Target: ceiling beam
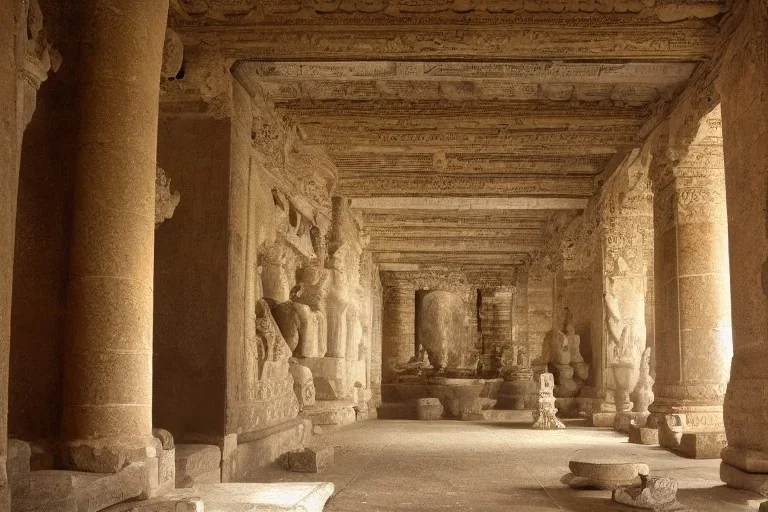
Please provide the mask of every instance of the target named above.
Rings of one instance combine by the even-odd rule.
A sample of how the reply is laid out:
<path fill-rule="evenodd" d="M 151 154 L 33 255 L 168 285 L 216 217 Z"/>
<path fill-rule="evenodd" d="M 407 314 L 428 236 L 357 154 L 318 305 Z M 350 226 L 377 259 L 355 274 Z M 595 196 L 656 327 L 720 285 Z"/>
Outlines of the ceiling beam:
<path fill-rule="evenodd" d="M 529 196 L 511 197 L 485 197 L 481 198 L 461 197 L 390 197 L 352 198 L 350 202 L 351 208 L 359 210 L 497 210 L 582 210 L 586 208 L 589 199 L 583 198 L 553 198 Z"/>

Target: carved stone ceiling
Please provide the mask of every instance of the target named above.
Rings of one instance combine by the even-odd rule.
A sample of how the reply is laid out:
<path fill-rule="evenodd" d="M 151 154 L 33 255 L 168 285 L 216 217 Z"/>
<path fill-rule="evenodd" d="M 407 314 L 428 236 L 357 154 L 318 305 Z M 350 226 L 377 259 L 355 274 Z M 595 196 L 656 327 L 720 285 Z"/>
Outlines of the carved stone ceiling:
<path fill-rule="evenodd" d="M 699 63 L 709 58 L 716 40 L 718 16 L 726 10 L 727 0 L 172 0 L 172 23 L 187 44 L 210 48 L 235 62 L 236 77 L 257 91 L 290 123 L 295 124 L 304 144 L 322 147 L 340 171 L 336 194 L 353 198 L 353 206 L 360 211 L 379 262 L 392 267 L 443 265 L 495 269 L 518 265 L 543 245 L 545 228 L 557 212 L 582 210 L 625 154 L 642 143 L 643 127 L 684 88 Z"/>

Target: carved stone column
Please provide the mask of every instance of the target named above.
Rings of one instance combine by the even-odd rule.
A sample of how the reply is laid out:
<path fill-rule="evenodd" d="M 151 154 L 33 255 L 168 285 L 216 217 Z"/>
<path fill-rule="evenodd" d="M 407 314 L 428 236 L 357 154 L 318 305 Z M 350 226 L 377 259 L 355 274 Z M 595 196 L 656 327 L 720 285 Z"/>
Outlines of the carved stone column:
<path fill-rule="evenodd" d="M 657 341 L 655 397 L 648 426 L 658 428 L 660 444 L 690 457 L 703 458 L 718 458 L 725 443 L 722 408 L 732 351 L 727 223 L 720 109 L 716 109 L 702 120 L 693 141 L 682 148 L 674 147 L 678 141 L 662 139 L 660 153 L 680 155 L 671 161 L 663 157 L 655 158 L 652 167 L 654 201 Z"/>
<path fill-rule="evenodd" d="M 129 462 L 152 456 L 151 444 L 152 414 L 152 335 L 155 184 L 159 87 L 168 0 L 94 0 L 87 2 L 80 80 L 80 126 L 74 205 L 70 280 L 71 332 L 65 358 L 63 435 L 68 441 L 69 466 L 82 471 L 117 472 Z"/>
<path fill-rule="evenodd" d="M 741 26 L 734 35 L 720 71 L 718 87 L 721 99 L 728 219 L 729 253 L 731 276 L 731 303 L 734 355 L 724 405 L 724 420 L 728 446 L 722 453 L 721 478 L 730 486 L 750 489 L 768 496 L 768 430 L 765 425 L 768 417 L 768 280 L 768 212 L 766 205 L 768 190 L 768 97 L 765 90 L 768 79 L 768 2 L 759 0 L 741 2 L 745 11 Z"/>
<path fill-rule="evenodd" d="M 382 343 L 383 365 L 383 372 L 382 379 L 384 384 L 391 383 L 396 365 L 406 363 L 415 355 L 415 317 L 416 313 L 415 296 L 415 288 L 410 286 L 407 282 L 387 279 L 383 284 Z"/>
<path fill-rule="evenodd" d="M 651 196 L 646 167 L 638 152 L 634 152 L 614 175 L 614 181 L 609 184 L 600 215 L 600 225 L 596 234 L 599 247 L 596 282 L 602 295 L 595 307 L 596 318 L 593 324 L 596 332 L 601 333 L 600 339 L 593 341 L 593 370 L 595 374 L 597 401 L 592 421 L 595 426 L 612 426 L 624 424 L 627 416 L 631 416 L 632 406 L 629 396 L 638 380 L 642 353 L 646 345 L 646 275 L 649 264 L 644 248 L 652 236 L 652 219 Z M 624 416 L 616 425 L 617 412 Z"/>

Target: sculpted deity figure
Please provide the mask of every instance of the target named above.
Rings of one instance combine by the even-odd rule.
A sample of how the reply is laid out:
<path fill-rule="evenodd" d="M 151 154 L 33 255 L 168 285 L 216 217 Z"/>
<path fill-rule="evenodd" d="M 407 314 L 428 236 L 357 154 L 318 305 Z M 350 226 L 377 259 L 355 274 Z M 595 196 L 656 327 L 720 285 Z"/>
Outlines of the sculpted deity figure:
<path fill-rule="evenodd" d="M 301 268 L 297 272 L 297 283 L 291 291 L 290 299 L 299 321 L 298 338 L 298 343 L 294 352 L 297 356 L 307 358 L 316 358 L 323 357 L 327 351 L 327 323 L 326 316 L 327 270 L 316 264 Z"/>
<path fill-rule="evenodd" d="M 254 316 L 256 339 L 246 341 L 246 352 L 249 365 L 253 365 L 247 374 L 249 383 L 266 378 L 273 372 L 278 372 L 291 356 L 291 350 L 282 335 L 276 322 L 272 315 L 268 302 L 262 298 L 256 302 Z"/>
<path fill-rule="evenodd" d="M 329 287 L 327 304 L 328 326 L 328 335 L 327 340 L 328 346 L 327 357 L 345 358 L 347 354 L 348 328 L 348 310 L 350 306 L 349 297 L 350 298 L 347 271 L 350 248 L 347 244 L 341 244 L 332 254 L 329 259 Z"/>
<path fill-rule="evenodd" d="M 581 337 L 575 333 L 575 328 L 572 322 L 566 325 L 566 331 L 565 335 L 568 341 L 570 356 L 570 364 L 573 368 L 577 379 L 582 383 L 587 380 L 589 373 L 589 365 L 584 360 L 580 350 Z"/>
<path fill-rule="evenodd" d="M 622 317 L 619 302 L 615 290 L 616 284 L 613 278 L 609 278 L 607 283 L 604 299 L 606 329 L 608 337 L 608 365 L 613 371 L 615 390 L 615 402 L 618 411 L 628 411 L 632 409 L 632 403 L 629 398 L 630 392 L 634 389 L 639 377 L 640 355 L 645 346 L 644 318 L 642 318 L 643 306 L 639 296 L 634 298 L 635 306 L 635 318 L 630 322 L 625 322 Z M 643 322 L 642 326 L 637 324 Z"/>
<path fill-rule="evenodd" d="M 315 261 L 304 267 L 293 271 L 297 264 L 298 257 L 292 253 L 290 248 L 278 242 L 266 252 L 262 260 L 263 292 L 272 304 L 272 312 L 284 338 L 297 357 L 322 357 L 326 354 L 327 343 L 326 339 L 327 333 L 325 307 L 325 300 L 327 285 L 327 273 L 320 263 Z M 291 287 L 290 275 L 295 275 L 298 283 Z"/>

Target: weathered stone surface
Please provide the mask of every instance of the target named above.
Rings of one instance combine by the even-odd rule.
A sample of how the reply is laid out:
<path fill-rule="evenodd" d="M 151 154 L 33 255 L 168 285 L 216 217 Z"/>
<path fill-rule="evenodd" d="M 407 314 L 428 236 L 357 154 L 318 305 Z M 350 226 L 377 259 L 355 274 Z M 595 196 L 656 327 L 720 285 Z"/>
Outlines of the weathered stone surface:
<path fill-rule="evenodd" d="M 720 459 L 722 450 L 727 446 L 727 440 L 724 432 L 699 432 L 695 433 L 683 433 L 679 447 L 674 449 L 676 452 L 687 457 L 699 459 Z"/>
<path fill-rule="evenodd" d="M 768 473 L 749 473 L 741 470 L 725 462 L 721 462 L 720 467 L 720 479 L 730 487 L 741 489 L 757 493 L 768 498 Z"/>
<path fill-rule="evenodd" d="M 310 442 L 312 425 L 308 419 L 298 418 L 259 432 L 238 436 L 238 445 L 234 455 L 230 458 L 230 462 L 222 468 L 222 482 L 245 481 L 254 478 L 261 468 L 274 462 L 282 454 L 290 451 L 304 448 Z"/>
<path fill-rule="evenodd" d="M 334 486 L 331 482 L 309 483 L 231 483 L 203 485 L 193 489 L 176 490 L 163 499 L 164 501 L 189 500 L 193 502 L 198 499 L 204 503 L 204 511 L 271 512 L 321 512 L 334 490 Z M 190 508 L 189 512 L 199 512 L 197 508 Z M 188 509 L 182 508 L 179 512 L 188 512 Z M 190 507 L 196 505 L 185 505 Z"/>
<path fill-rule="evenodd" d="M 533 412 L 533 428 L 545 430 L 556 429 L 564 429 L 565 425 L 556 417 L 557 410 L 555 407 L 555 399 L 553 394 L 554 388 L 554 378 L 552 374 L 544 373 L 540 377 L 541 385 L 539 393 L 538 409 Z"/>
<path fill-rule="evenodd" d="M 650 477 L 641 475 L 642 484 L 636 486 L 619 488 L 614 490 L 612 496 L 614 501 L 624 504 L 643 509 L 656 510 L 673 510 L 679 508 L 676 498 L 678 486 L 677 482 L 673 479 L 669 477 Z"/>
<path fill-rule="evenodd" d="M 214 483 L 221 482 L 221 463 L 222 459 L 221 450 L 218 446 L 195 444 L 175 444 L 175 484 L 177 488 L 192 487 L 201 483 Z"/>
<path fill-rule="evenodd" d="M 635 425 L 630 425 L 628 433 L 629 433 L 629 443 L 648 445 L 659 445 L 659 440 L 658 429 L 643 427 L 639 427 Z"/>
<path fill-rule="evenodd" d="M 147 492 L 148 476 L 146 464 L 135 463 L 114 474 L 102 474 L 52 470 L 31 472 L 18 483 L 13 496 L 13 509 L 22 512 L 30 511 L 51 512 L 95 512 L 124 501 L 141 496 Z"/>
<path fill-rule="evenodd" d="M 571 474 L 566 476 L 566 483 L 574 488 L 616 489 L 620 487 L 633 485 L 638 483 L 638 475 L 648 476 L 649 472 L 648 464 L 632 461 L 630 455 L 618 455 L 612 452 L 601 450 L 583 450 L 576 453 L 574 457 L 569 463 Z"/>
<path fill-rule="evenodd" d="M 334 457 L 334 446 L 326 446 L 324 447 L 304 448 L 303 450 L 286 452 L 278 460 L 282 467 L 290 471 L 305 473 L 318 473 L 322 471 L 329 465 L 333 463 Z"/>
<path fill-rule="evenodd" d="M 32 453 L 30 444 L 20 440 L 14 439 L 8 439 L 8 457 L 6 466 L 8 482 L 12 488 L 20 482 L 25 477 L 30 473 L 30 464 Z"/>
<path fill-rule="evenodd" d="M 435 398 L 424 398 L 415 400 L 416 415 L 419 420 L 440 420 L 443 414 L 444 408 L 439 399 Z"/>

